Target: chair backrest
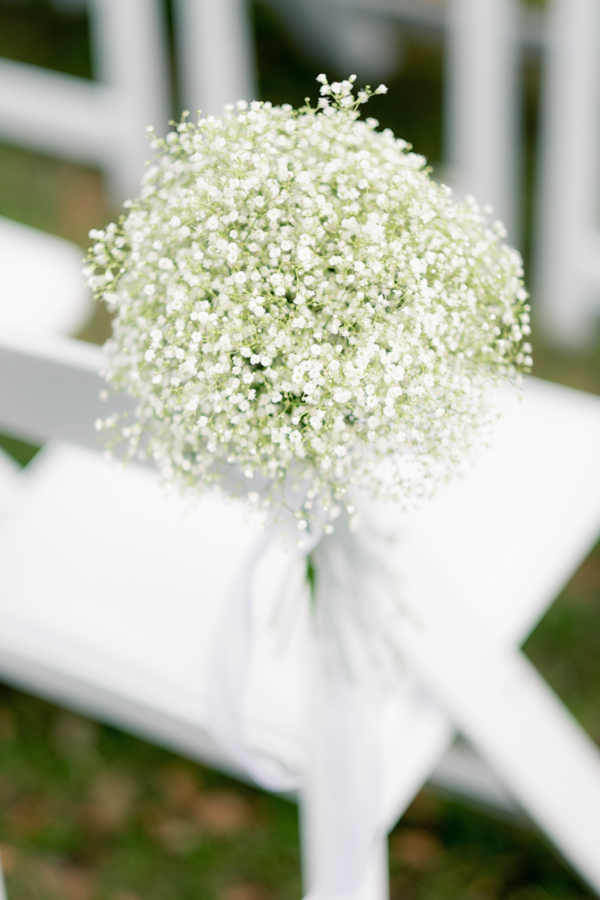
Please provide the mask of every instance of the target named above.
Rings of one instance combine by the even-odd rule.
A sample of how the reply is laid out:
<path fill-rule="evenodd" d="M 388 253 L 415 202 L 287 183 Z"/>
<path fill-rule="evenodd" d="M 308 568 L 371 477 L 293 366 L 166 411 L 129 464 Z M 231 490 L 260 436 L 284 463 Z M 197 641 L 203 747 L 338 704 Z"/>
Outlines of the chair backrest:
<path fill-rule="evenodd" d="M 548 46 L 545 64 L 539 162 L 538 200 L 536 230 L 536 267 L 535 300 L 541 326 L 552 343 L 573 348 L 584 346 L 594 335 L 593 325 L 600 317 L 600 223 L 598 213 L 600 178 L 600 4 L 595 0 L 551 0 L 548 25 Z"/>
<path fill-rule="evenodd" d="M 520 211 L 518 197 L 520 144 L 518 113 L 518 97 L 519 5 L 517 0 L 451 0 L 447 19 L 446 80 L 445 94 L 446 112 L 446 160 L 451 180 L 461 193 L 471 193 L 480 203 L 492 205 L 495 217 L 503 221 L 513 242 L 519 241 Z"/>
<path fill-rule="evenodd" d="M 167 70 L 166 33 L 161 0 L 89 0 L 93 68 L 98 80 L 92 81 L 5 59 L 0 60 L 0 136 L 5 140 L 26 145 L 79 162 L 100 167 L 106 174 L 112 196 L 117 202 L 137 192 L 148 149 L 145 127 L 152 124 L 159 131 L 164 130 L 170 114 Z"/>
<path fill-rule="evenodd" d="M 94 426 L 95 421 L 117 411 L 131 408 L 132 402 L 125 398 L 113 398 L 108 404 L 100 400 L 100 392 L 107 387 L 100 374 L 103 363 L 103 351 L 95 345 L 56 335 L 0 334 L 0 431 L 36 443 L 52 438 L 67 440 L 79 445 L 101 451 L 102 445 Z"/>
<path fill-rule="evenodd" d="M 437 0 L 396 0 L 392 3 L 374 3 L 370 0 L 298 0 L 293 4 L 280 0 L 271 0 L 293 30 L 295 39 L 309 51 L 316 48 L 342 70 L 347 67 L 348 74 L 358 66 L 359 79 L 388 78 L 401 59 L 399 38 L 404 27 L 442 34 L 446 49 L 444 116 L 445 152 L 443 175 L 461 194 L 472 194 L 483 204 L 490 204 L 506 226 L 513 242 L 519 240 L 521 210 L 519 201 L 520 159 L 518 59 L 520 44 L 531 39 L 538 17 L 525 15 L 518 0 L 451 0 L 443 5 Z"/>
<path fill-rule="evenodd" d="M 225 104 L 243 100 L 250 101 L 257 98 L 256 69 L 254 58 L 254 46 L 250 22 L 248 0 L 176 0 L 174 8 L 177 43 L 177 58 L 181 99 L 184 106 L 194 114 L 201 108 L 204 114 L 220 115 Z"/>
<path fill-rule="evenodd" d="M 599 335 L 594 329 L 600 319 L 600 59 L 598 37 L 600 30 L 600 3 L 596 0 L 550 0 L 547 10 L 526 10 L 518 0 L 449 0 L 444 12 L 438 7 L 438 18 L 425 16 L 426 3 L 406 0 L 376 8 L 367 0 L 359 0 L 352 7 L 403 22 L 417 21 L 424 27 L 442 26 L 446 35 L 445 123 L 447 179 L 462 193 L 472 193 L 481 203 L 490 204 L 508 229 L 510 241 L 519 244 L 522 219 L 520 162 L 522 143 L 519 124 L 519 50 L 524 45 L 542 52 L 542 105 L 536 183 L 536 214 L 534 224 L 534 297 L 536 313 L 546 338 L 555 344 L 573 348 L 583 347 Z M 344 7 L 343 0 L 328 0 L 332 8 Z"/>

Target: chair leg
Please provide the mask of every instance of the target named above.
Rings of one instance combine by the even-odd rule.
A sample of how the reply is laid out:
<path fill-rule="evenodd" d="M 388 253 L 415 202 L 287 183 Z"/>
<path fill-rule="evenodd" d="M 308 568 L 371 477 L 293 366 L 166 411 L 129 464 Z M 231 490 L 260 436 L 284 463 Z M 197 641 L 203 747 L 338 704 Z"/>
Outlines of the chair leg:
<path fill-rule="evenodd" d="M 327 856 L 329 849 L 323 840 L 322 825 L 319 815 L 319 799 L 311 795 L 310 789 L 305 789 L 302 794 L 299 807 L 300 817 L 301 851 L 304 889 L 304 893 L 308 894 L 317 887 L 322 878 L 322 874 L 327 864 Z M 374 847 L 364 880 L 360 890 L 352 900 L 389 900 L 389 875 L 387 835 L 379 839 Z M 320 899 L 321 895 L 317 893 L 316 898 Z"/>
<path fill-rule="evenodd" d="M 389 890 L 389 876 L 388 847 L 387 834 L 384 838 L 380 839 L 374 849 L 365 881 L 358 896 L 357 894 L 356 900 L 389 900 L 390 895 Z"/>
<path fill-rule="evenodd" d="M 428 579 L 428 588 L 418 596 L 406 590 L 407 609 L 414 614 L 412 621 L 407 617 L 400 645 L 407 663 L 453 719 L 460 730 L 492 767 L 511 794 L 592 888 L 600 893 L 600 753 L 598 748 L 523 654 L 507 649 L 452 597 L 448 580 L 439 580 L 444 576 L 431 565 L 427 571 L 413 548 L 411 563 L 418 565 L 422 584 Z"/>

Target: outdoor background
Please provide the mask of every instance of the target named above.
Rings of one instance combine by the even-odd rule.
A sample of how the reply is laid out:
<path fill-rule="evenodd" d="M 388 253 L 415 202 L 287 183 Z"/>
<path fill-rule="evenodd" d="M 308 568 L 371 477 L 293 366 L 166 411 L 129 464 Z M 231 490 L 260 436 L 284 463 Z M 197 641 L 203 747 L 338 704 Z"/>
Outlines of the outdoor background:
<path fill-rule="evenodd" d="M 0 685 L 0 847 L 11 900 L 298 900 L 301 895 L 296 807 L 117 731 Z M 427 791 L 418 797 L 390 837 L 391 882 L 393 900 L 562 900 L 592 897 L 527 822 L 502 821 Z M 600 545 L 578 572 L 527 643 L 526 652 L 596 741 L 600 743 Z M 118 211 L 109 207 L 99 173 L 8 145 L 0 145 L 0 214 L 87 246 L 87 230 L 105 225 Z M 368 112 L 408 141 L 435 166 L 442 157 L 442 109 L 443 49 L 439 35 L 405 34 L 402 65 L 388 82 L 389 94 L 370 103 Z M 0 0 L 0 55 L 90 78 L 90 61 L 86 17 L 80 9 L 43 0 Z M 337 77 L 351 74 L 303 57 L 271 8 L 256 2 L 252 8 L 261 98 L 298 105 L 306 96 L 317 97 L 316 75 L 321 69 Z M 534 342 L 535 375 L 600 394 L 600 345 L 579 356 L 564 355 Z M 523 110 L 526 131 L 525 190 L 530 199 L 536 138 L 539 62 L 534 53 L 525 60 Z M 101 343 L 110 330 L 106 314 L 100 308 L 79 337 Z M 0 444 L 25 465 L 36 450 L 4 436 Z M 529 238 L 522 248 L 528 262 Z"/>

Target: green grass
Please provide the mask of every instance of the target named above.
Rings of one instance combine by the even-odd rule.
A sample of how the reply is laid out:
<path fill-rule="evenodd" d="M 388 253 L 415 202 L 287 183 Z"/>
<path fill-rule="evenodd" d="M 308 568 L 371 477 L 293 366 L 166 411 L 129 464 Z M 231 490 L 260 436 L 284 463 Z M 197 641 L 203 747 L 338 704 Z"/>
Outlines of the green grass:
<path fill-rule="evenodd" d="M 101 726 L 6 686 L 0 688 L 0 841 L 11 900 L 297 900 L 301 895 L 296 807 L 109 727 Z M 575 900 L 593 897 L 535 832 L 422 792 L 390 837 L 392 900 Z M 526 653 L 595 739 L 600 743 L 600 545 L 582 566 L 526 644 Z M 9 146 L 0 146 L 0 213 L 86 245 L 88 228 L 102 226 L 116 213 L 105 202 L 99 173 Z M 408 42 L 403 69 L 389 82 L 390 94 L 372 101 L 369 111 L 435 162 L 442 157 L 442 55 L 438 46 Z M 90 69 L 84 16 L 58 18 L 43 1 L 0 2 L 0 54 L 88 77 Z M 254 7 L 261 95 L 275 102 L 301 102 L 306 95 L 316 97 L 315 69 L 291 44 L 266 6 Z M 600 393 L 600 351 L 576 358 L 538 346 L 535 374 Z M 526 98 L 529 169 L 534 152 L 537 72 L 529 71 Z M 109 321 L 100 309 L 81 336 L 101 342 L 109 331 Z M 0 445 L 25 465 L 37 449 L 4 436 Z"/>
<path fill-rule="evenodd" d="M 600 543 L 593 551 L 525 645 L 525 651 L 549 682 L 596 741 L 600 745 Z"/>
<path fill-rule="evenodd" d="M 6 687 L 0 691 L 0 833 L 10 895 L 15 900 L 200 900 L 296 900 L 301 896 L 297 817 L 294 805 L 241 784 L 111 728 L 103 727 Z M 474 898 L 524 900 L 591 900 L 591 896 L 534 832 L 501 821 L 424 792 L 417 798 L 390 838 L 392 900 Z M 561 672 L 553 670 L 555 651 L 565 651 L 553 628 L 542 627 L 529 652 L 542 664 L 547 653 L 557 686 L 581 706 L 582 718 L 598 729 L 597 700 L 562 680 Z M 574 603 L 566 595 L 551 614 L 570 622 L 588 588 L 581 576 Z M 585 624 L 600 635 L 598 603 Z M 587 649 L 598 655 L 598 639 L 588 639 Z"/>
<path fill-rule="evenodd" d="M 31 461 L 38 451 L 39 447 L 35 446 L 5 435 L 0 435 L 0 447 L 23 467 Z"/>
<path fill-rule="evenodd" d="M 68 15 L 56 15 L 56 10 L 48 0 L 13 0 L 5 1 L 0 4 L 0 56 L 85 78 L 91 77 L 91 65 L 86 11 L 74 10 Z"/>
<path fill-rule="evenodd" d="M 260 891 L 260 896 L 289 897 L 300 896 L 297 821 L 295 806 L 180 759 L 172 754 L 107 727 L 102 727 L 5 687 L 0 693 L 0 822 L 11 897 L 35 900 L 94 898 L 142 897 L 148 900 L 225 898 L 237 889 Z"/>

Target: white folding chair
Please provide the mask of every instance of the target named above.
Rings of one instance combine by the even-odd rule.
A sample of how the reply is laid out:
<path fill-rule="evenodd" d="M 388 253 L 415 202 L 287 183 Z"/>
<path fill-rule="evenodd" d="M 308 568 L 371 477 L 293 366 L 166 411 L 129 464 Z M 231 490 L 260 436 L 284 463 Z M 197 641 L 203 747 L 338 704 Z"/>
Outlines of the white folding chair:
<path fill-rule="evenodd" d="M 239 100 L 251 101 L 257 98 L 256 72 L 253 37 L 251 33 L 249 4 L 247 0 L 176 0 L 174 10 L 177 40 L 177 58 L 182 104 L 194 114 L 201 108 L 204 115 L 220 115 L 225 104 L 234 103 Z"/>
<path fill-rule="evenodd" d="M 92 312 L 91 294 L 84 284 L 81 273 L 83 252 L 73 243 L 0 216 L 0 330 L 58 334 L 76 334 L 85 324 Z"/>
<path fill-rule="evenodd" d="M 596 326 L 600 317 L 600 224 L 598 212 L 600 141 L 600 5 L 597 0 L 551 0 L 549 6 L 548 39 L 542 86 L 543 93 L 538 162 L 535 301 L 541 327 L 550 341 L 558 346 L 574 348 L 586 347 L 598 335 Z"/>
<path fill-rule="evenodd" d="M 447 175 L 459 192 L 472 194 L 483 204 L 491 204 L 495 217 L 503 221 L 514 244 L 519 238 L 519 223 L 521 211 L 519 207 L 520 157 L 521 139 L 519 123 L 519 0 L 450 0 L 447 15 L 445 89 L 446 120 L 445 127 Z"/>
<path fill-rule="evenodd" d="M 483 204 L 491 204 L 495 217 L 503 220 L 514 244 L 520 237 L 522 209 L 520 203 L 520 160 L 522 141 L 520 131 L 520 75 L 519 58 L 522 44 L 530 41 L 533 34 L 539 42 L 539 21 L 531 15 L 526 16 L 518 0 L 449 0 L 444 4 L 431 0 L 301 0 L 292 5 L 281 0 L 270 0 L 281 15 L 286 19 L 296 40 L 308 48 L 316 47 L 341 70 L 347 68 L 349 74 L 356 66 L 360 77 L 388 77 L 398 66 L 398 30 L 407 25 L 442 34 L 445 46 L 444 123 L 444 177 L 461 194 L 472 194 Z"/>
<path fill-rule="evenodd" d="M 92 60 L 96 80 L 89 80 L 6 59 L 0 60 L 0 137 L 7 141 L 31 147 L 59 157 L 98 167 L 105 173 L 113 197 L 119 201 L 137 193 L 148 150 L 145 127 L 152 124 L 159 131 L 166 129 L 170 108 L 165 26 L 161 0 L 89 0 L 91 30 Z"/>
<path fill-rule="evenodd" d="M 92 56 L 97 81 L 91 81 L 10 60 L 0 59 L 0 138 L 70 160 L 99 167 L 104 172 L 112 198 L 119 202 L 137 193 L 148 149 L 145 127 L 152 123 L 159 131 L 166 128 L 169 110 L 165 30 L 160 0 L 90 0 Z M 82 251 L 73 244 L 5 219 L 0 219 L 0 327 L 73 334 L 83 327 L 92 310 L 91 299 L 81 277 Z"/>
<path fill-rule="evenodd" d="M 396 563 L 406 611 L 396 636 L 406 666 L 407 680 L 386 700 L 381 823 L 389 830 L 424 782 L 442 765 L 438 779 L 474 793 L 479 783 L 486 801 L 514 802 L 528 813 L 591 887 L 600 892 L 600 751 L 517 649 L 600 534 L 600 399 L 531 378 L 521 401 L 508 392 L 498 395 L 503 412 L 490 449 L 483 451 L 474 470 L 417 513 L 402 514 L 391 504 L 375 508 L 381 524 L 398 533 Z M 0 392 L 0 427 L 30 439 L 51 438 L 72 441 L 72 445 L 50 443 L 24 472 L 18 505 L 0 526 L 0 673 L 8 681 L 244 777 L 212 742 L 206 728 L 206 682 L 215 636 L 234 574 L 255 538 L 257 528 L 240 507 L 209 495 L 186 515 L 181 500 L 163 495 L 152 470 L 132 465 L 126 470 L 101 458 L 92 422 L 106 411 L 98 399 L 101 350 L 72 341 L 41 339 L 0 344 L 0 386 L 14 378 L 14 390 Z M 285 582 L 303 604 L 303 570 L 274 544 L 257 570 L 254 587 L 258 637 L 247 702 L 247 738 L 254 746 L 292 765 L 303 765 L 306 631 L 302 616 L 283 653 L 273 647 L 278 635 L 265 624 Z M 309 881 L 323 863 L 323 847 L 318 843 L 320 804 L 309 782 L 302 797 L 304 857 Z M 383 900 L 388 889 L 384 843 L 376 851 L 361 900 Z M 447 756 L 457 727 L 481 755 L 470 771 L 463 756 Z"/>

